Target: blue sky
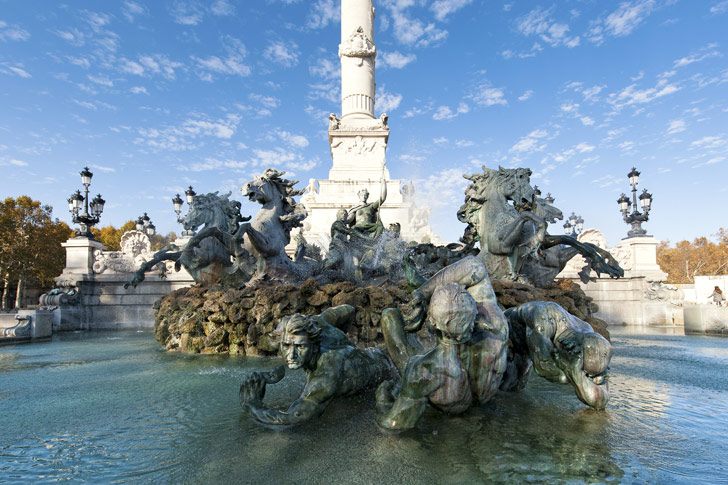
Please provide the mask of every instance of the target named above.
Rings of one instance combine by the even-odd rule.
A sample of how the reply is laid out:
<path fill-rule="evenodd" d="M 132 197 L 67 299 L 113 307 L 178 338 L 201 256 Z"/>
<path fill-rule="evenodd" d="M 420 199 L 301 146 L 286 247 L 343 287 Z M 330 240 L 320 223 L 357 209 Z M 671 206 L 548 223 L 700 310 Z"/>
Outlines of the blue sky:
<path fill-rule="evenodd" d="M 627 233 L 615 200 L 629 188 L 626 174 L 634 165 L 642 172 L 640 189 L 647 188 L 655 197 L 647 228 L 656 238 L 676 241 L 713 233 L 726 222 L 728 206 L 728 0 L 529 1 L 443 0 L 378 0 L 376 26 L 377 114 L 387 111 L 391 130 L 386 162 L 392 177 L 415 181 L 419 203 L 431 205 L 433 229 L 446 240 L 457 240 L 464 227 L 456 218 L 466 181 L 460 175 L 479 171 L 482 163 L 491 168 L 525 166 L 534 170 L 533 183 L 553 195 L 565 216 L 575 211 L 585 219 L 585 226 L 601 229 L 611 246 Z M 81 185 L 78 173 L 86 164 L 95 172 L 91 190 L 108 200 L 102 223 L 118 225 L 147 211 L 161 233 L 179 229 L 169 200 L 191 184 L 199 192 L 230 191 L 241 201 L 240 186 L 271 165 L 305 182 L 311 177 L 326 178 L 331 164 L 327 139 L 328 113 L 339 113 L 339 2 L 332 0 L 182 0 L 72 1 L 0 0 L 0 196 L 28 195 L 53 206 L 55 215 L 69 222 L 66 198 Z M 245 202 L 243 211 L 254 212 L 257 208 Z M 552 233 L 564 232 L 560 224 L 550 227 Z"/>

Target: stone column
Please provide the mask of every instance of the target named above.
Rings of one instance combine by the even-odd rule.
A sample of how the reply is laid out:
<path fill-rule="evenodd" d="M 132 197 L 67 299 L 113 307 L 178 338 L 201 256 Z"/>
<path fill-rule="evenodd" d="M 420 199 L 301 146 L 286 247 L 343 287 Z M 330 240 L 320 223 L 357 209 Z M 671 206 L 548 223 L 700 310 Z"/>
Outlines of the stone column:
<path fill-rule="evenodd" d="M 98 249 L 102 249 L 103 245 L 98 241 L 84 237 L 76 237 L 70 239 L 61 245 L 66 248 L 66 265 L 63 274 L 84 274 L 89 275 L 93 273 L 94 251 Z"/>
<path fill-rule="evenodd" d="M 374 44 L 374 8 L 371 0 L 341 0 L 341 43 L 339 47 L 339 53 L 341 65 L 342 99 L 342 120 L 362 118 L 369 119 L 374 118 L 375 88 L 375 66 L 376 48 Z"/>

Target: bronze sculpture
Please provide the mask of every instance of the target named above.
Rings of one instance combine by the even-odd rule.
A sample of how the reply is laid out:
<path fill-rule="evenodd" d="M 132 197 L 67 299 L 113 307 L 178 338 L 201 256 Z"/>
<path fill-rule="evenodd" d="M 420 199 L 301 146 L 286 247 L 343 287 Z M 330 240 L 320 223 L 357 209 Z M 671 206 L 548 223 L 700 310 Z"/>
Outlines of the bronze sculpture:
<path fill-rule="evenodd" d="M 276 383 L 284 377 L 285 369 L 281 366 L 267 373 L 254 372 L 242 381 L 239 394 L 242 407 L 257 421 L 264 424 L 285 425 L 295 424 L 318 416 L 324 411 L 332 399 L 339 396 L 350 395 L 375 386 L 392 376 L 393 370 L 387 357 L 377 349 L 361 349 L 354 347 L 346 335 L 336 327 L 344 326 L 354 317 L 355 309 L 349 305 L 341 305 L 326 310 L 317 316 L 311 317 L 295 314 L 281 320 L 279 328 L 281 338 L 280 351 L 290 369 L 302 368 L 306 373 L 306 384 L 302 393 L 286 410 L 271 409 L 263 404 L 266 385 Z"/>

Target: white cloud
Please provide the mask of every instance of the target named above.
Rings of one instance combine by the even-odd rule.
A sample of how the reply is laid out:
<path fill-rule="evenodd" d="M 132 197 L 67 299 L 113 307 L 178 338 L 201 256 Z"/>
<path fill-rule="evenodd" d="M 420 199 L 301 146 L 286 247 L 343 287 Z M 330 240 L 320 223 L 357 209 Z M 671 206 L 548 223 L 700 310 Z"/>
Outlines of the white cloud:
<path fill-rule="evenodd" d="M 621 3 L 617 9 L 605 18 L 594 22 L 588 34 L 588 39 L 597 44 L 602 44 L 604 41 L 604 36 L 609 35 L 617 37 L 629 35 L 635 29 L 651 14 L 655 6 L 655 0 L 633 0 Z"/>
<path fill-rule="evenodd" d="M 121 71 L 127 73 L 140 76 L 144 74 L 145 70 L 143 66 L 137 62 L 124 58 L 122 58 L 120 67 Z"/>
<path fill-rule="evenodd" d="M 718 51 L 714 49 L 716 46 L 715 44 L 711 44 L 697 51 L 686 57 L 681 58 L 674 61 L 673 68 L 675 69 L 683 67 L 713 57 L 721 56 L 722 54 Z"/>
<path fill-rule="evenodd" d="M 95 111 L 98 109 L 97 106 L 90 102 L 74 99 L 72 99 L 73 102 L 78 105 L 87 109 Z"/>
<path fill-rule="evenodd" d="M 438 21 L 444 21 L 447 16 L 472 3 L 472 0 L 436 0 L 430 7 Z"/>
<path fill-rule="evenodd" d="M 215 0 L 210 7 L 210 11 L 215 15 L 220 16 L 230 16 L 235 13 L 235 9 L 228 0 Z"/>
<path fill-rule="evenodd" d="M 202 7 L 197 1 L 191 0 L 176 0 L 173 4 L 170 13 L 174 21 L 179 24 L 192 26 L 197 25 L 202 22 L 204 13 Z"/>
<path fill-rule="evenodd" d="M 198 75 L 202 80 L 210 82 L 213 80 L 212 73 L 231 75 L 237 75 L 243 77 L 250 75 L 251 71 L 250 67 L 243 63 L 246 52 L 245 46 L 237 39 L 230 36 L 223 36 L 223 46 L 227 54 L 226 58 L 221 58 L 217 56 L 212 56 L 205 58 L 201 58 L 194 56 L 190 58 L 197 63 L 198 71 Z"/>
<path fill-rule="evenodd" d="M 11 165 L 19 167 L 24 167 L 30 165 L 26 162 L 21 160 L 15 159 L 0 159 L 0 165 Z"/>
<path fill-rule="evenodd" d="M 727 12 L 728 12 L 728 0 L 722 0 L 715 4 L 710 8 L 710 12 L 715 15 L 720 14 Z"/>
<path fill-rule="evenodd" d="M 85 20 L 91 27 L 94 32 L 101 32 L 103 27 L 110 23 L 110 16 L 106 14 L 94 12 L 86 11 L 85 14 Z"/>
<path fill-rule="evenodd" d="M 131 88 L 131 92 L 134 94 L 149 94 L 146 88 L 141 86 L 136 86 Z"/>
<path fill-rule="evenodd" d="M 608 102 L 617 108 L 633 105 L 649 103 L 659 98 L 679 91 L 680 87 L 675 84 L 669 84 L 666 79 L 661 79 L 654 88 L 642 89 L 636 89 L 635 84 L 629 86 L 617 93 L 613 93 L 609 95 Z"/>
<path fill-rule="evenodd" d="M 285 67 L 291 67 L 296 65 L 299 57 L 298 46 L 292 42 L 287 43 L 280 41 L 274 41 L 269 44 L 267 48 L 263 52 L 263 56 L 270 61 L 283 65 Z"/>
<path fill-rule="evenodd" d="M 451 119 L 457 116 L 451 109 L 450 107 L 446 106 L 439 106 L 432 115 L 432 119 L 435 120 Z"/>
<path fill-rule="evenodd" d="M 85 38 L 84 34 L 77 29 L 73 28 L 73 29 L 66 31 L 55 31 L 55 34 L 64 40 L 68 41 L 70 43 L 75 46 L 83 46 L 85 43 Z"/>
<path fill-rule="evenodd" d="M 583 116 L 579 118 L 580 120 L 584 126 L 591 126 L 595 124 L 595 122 L 591 117 L 587 116 Z"/>
<path fill-rule="evenodd" d="M 92 82 L 101 85 L 109 87 L 113 87 L 113 81 L 111 80 L 107 77 L 102 75 L 96 76 L 88 75 L 87 78 Z"/>
<path fill-rule="evenodd" d="M 540 129 L 538 129 L 533 131 L 521 139 L 509 149 L 509 152 L 514 153 L 529 153 L 544 150 L 546 145 L 540 141 L 548 135 L 547 131 Z"/>
<path fill-rule="evenodd" d="M 419 19 L 409 17 L 400 9 L 395 9 L 391 12 L 393 23 L 393 31 L 398 41 L 407 45 L 415 45 L 421 47 L 425 47 L 439 42 L 445 39 L 449 35 L 447 31 L 436 27 L 434 23 L 426 24 Z"/>
<path fill-rule="evenodd" d="M 452 207 L 462 202 L 462 195 L 466 187 L 468 182 L 463 176 L 465 170 L 461 167 L 451 167 L 432 174 L 425 179 L 419 179 L 414 181 L 417 188 L 417 196 L 418 200 L 426 201 L 428 206 L 432 208 L 443 207 Z"/>
<path fill-rule="evenodd" d="M 705 136 L 702 138 L 691 143 L 694 148 L 704 149 L 708 149 L 708 150 L 721 148 L 728 145 L 728 140 L 721 135 L 715 136 Z"/>
<path fill-rule="evenodd" d="M 531 98 L 533 94 L 533 91 L 531 90 L 527 90 L 520 96 L 518 98 L 519 101 L 523 101 L 527 100 Z"/>
<path fill-rule="evenodd" d="M 72 64 L 80 67 L 85 69 L 89 69 L 91 64 L 89 59 L 84 57 L 70 57 L 70 56 L 66 59 Z"/>
<path fill-rule="evenodd" d="M 416 60 L 416 54 L 409 54 L 405 55 L 397 51 L 393 52 L 381 52 L 377 54 L 378 67 L 399 69 L 403 68 L 407 65 Z"/>
<path fill-rule="evenodd" d="M 321 58 L 316 61 L 316 64 L 310 66 L 309 71 L 312 75 L 320 77 L 327 80 L 338 79 L 340 75 L 340 67 L 339 63 L 326 58 Z"/>
<path fill-rule="evenodd" d="M 457 117 L 458 115 L 467 113 L 470 111 L 470 107 L 465 103 L 460 103 L 457 109 L 454 111 L 448 106 L 441 106 L 437 108 L 433 114 L 432 119 L 435 120 L 451 119 Z"/>
<path fill-rule="evenodd" d="M 278 98 L 271 96 L 266 96 L 255 93 L 249 94 L 249 99 L 255 101 L 268 108 L 272 109 L 276 108 L 280 105 L 280 101 Z"/>
<path fill-rule="evenodd" d="M 12 65 L 8 63 L 0 63 L 0 72 L 6 74 L 12 75 L 16 75 L 22 78 L 32 78 L 31 74 L 27 72 L 24 68 L 23 64 L 19 63 L 19 64 Z"/>
<path fill-rule="evenodd" d="M 440 145 L 443 144 L 448 143 L 449 140 L 445 137 L 440 137 L 433 139 L 433 143 Z"/>
<path fill-rule="evenodd" d="M 134 1 L 126 0 L 122 8 L 122 13 L 129 22 L 133 22 L 135 20 L 135 16 L 143 14 L 147 15 L 147 11 L 146 7 Z"/>
<path fill-rule="evenodd" d="M 184 66 L 180 62 L 173 61 L 164 55 L 156 54 L 154 55 L 145 55 L 138 58 L 139 63 L 144 69 L 144 74 L 157 74 L 161 75 L 165 78 L 171 80 L 175 79 L 176 75 L 176 70 Z M 133 68 L 126 66 L 130 69 L 134 69 Z"/>
<path fill-rule="evenodd" d="M 139 137 L 133 141 L 137 144 L 144 144 L 156 150 L 182 151 L 196 149 L 203 145 L 197 140 L 205 137 L 209 137 L 226 140 L 231 138 L 235 132 L 242 118 L 238 115 L 229 114 L 224 118 L 213 120 L 206 117 L 190 118 L 175 126 L 168 126 L 160 129 L 152 128 L 141 128 L 137 130 Z"/>
<path fill-rule="evenodd" d="M 686 125 L 685 121 L 681 120 L 674 120 L 669 123 L 669 124 L 667 132 L 669 134 L 674 134 L 685 131 L 686 129 Z"/>
<path fill-rule="evenodd" d="M 536 35 L 544 42 L 554 47 L 562 45 L 571 48 L 580 45 L 580 36 L 568 37 L 569 25 L 555 22 L 552 18 L 553 7 L 547 10 L 538 7 L 516 20 L 516 30 L 525 36 L 529 36 Z"/>
<path fill-rule="evenodd" d="M 486 81 L 476 88 L 474 92 L 469 97 L 477 104 L 483 106 L 504 105 L 504 106 L 508 104 L 503 91 L 501 88 L 497 88 L 491 87 L 489 82 Z"/>
<path fill-rule="evenodd" d="M 30 33 L 16 25 L 8 25 L 5 21 L 0 21 L 0 41 L 26 41 L 30 39 Z"/>
<path fill-rule="evenodd" d="M 286 131 L 277 131 L 276 134 L 281 140 L 295 147 L 300 148 L 304 148 L 308 146 L 309 142 L 305 136 L 292 134 Z"/>
<path fill-rule="evenodd" d="M 402 94 L 395 94 L 388 92 L 382 88 L 376 94 L 376 108 L 377 112 L 381 113 L 385 113 L 390 112 L 396 110 L 399 106 L 402 100 Z"/>
<path fill-rule="evenodd" d="M 338 23 L 340 18 L 340 3 L 333 0 L 316 0 L 309 13 L 306 24 L 308 28 L 315 29 L 325 28 L 329 23 Z"/>
<path fill-rule="evenodd" d="M 112 167 L 103 166 L 95 164 L 91 164 L 90 167 L 105 173 L 111 173 L 116 171 L 116 169 Z"/>

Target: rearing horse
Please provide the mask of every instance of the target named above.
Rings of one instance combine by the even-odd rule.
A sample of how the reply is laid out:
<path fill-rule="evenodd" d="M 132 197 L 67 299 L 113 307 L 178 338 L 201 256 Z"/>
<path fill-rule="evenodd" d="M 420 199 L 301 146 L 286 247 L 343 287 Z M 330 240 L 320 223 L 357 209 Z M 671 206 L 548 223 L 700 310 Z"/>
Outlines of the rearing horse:
<path fill-rule="evenodd" d="M 192 231 L 203 225 L 202 230 L 195 235 L 182 250 L 173 243 L 156 252 L 151 260 L 143 264 L 135 273 L 132 280 L 124 286 L 135 286 L 146 278 L 144 273 L 151 270 L 161 261 L 174 261 L 177 268 L 183 266 L 196 282 L 208 284 L 224 284 L 237 285 L 250 279 L 253 272 L 244 265 L 234 265 L 230 260 L 230 252 L 225 242 L 226 237 L 214 238 L 207 237 L 211 231 L 215 231 L 227 236 L 228 241 L 238 229 L 240 223 L 251 219 L 242 217 L 240 213 L 240 202 L 229 199 L 230 193 L 220 196 L 217 192 L 194 196 L 190 209 L 183 222 L 185 230 Z"/>
<path fill-rule="evenodd" d="M 283 279 L 300 279 L 310 275 L 313 269 L 309 261 L 303 259 L 292 262 L 285 253 L 285 247 L 290 241 L 290 233 L 293 228 L 302 226 L 302 220 L 308 215 L 303 207 L 297 204 L 293 197 L 304 192 L 293 188 L 298 181 L 293 181 L 282 178 L 285 172 L 269 168 L 261 175 L 255 177 L 242 188 L 242 194 L 252 201 L 262 205 L 252 222 L 240 224 L 233 233 L 223 231 L 216 227 L 207 228 L 200 231 L 198 240 L 189 241 L 188 247 L 193 246 L 206 237 L 212 237 L 220 241 L 230 254 L 234 256 L 234 266 L 248 266 L 248 271 L 258 278 L 265 275 Z"/>
<path fill-rule="evenodd" d="M 582 243 L 570 236 L 551 236 L 546 231 L 548 223 L 564 217 L 558 209 L 546 206 L 545 200 L 536 197 L 530 183 L 531 170 L 525 168 L 492 170 L 483 166 L 483 173 L 463 176 L 472 182 L 466 189 L 466 198 L 458 213 L 458 219 L 468 224 L 470 231 L 474 229 L 481 246 L 479 257 L 483 260 L 492 278 L 517 280 L 524 278 L 540 286 L 552 282 L 553 278 L 572 256 L 578 253 L 584 255 L 590 265 L 598 274 L 604 272 L 613 277 L 623 276 L 623 271 L 609 253 L 588 243 Z"/>

